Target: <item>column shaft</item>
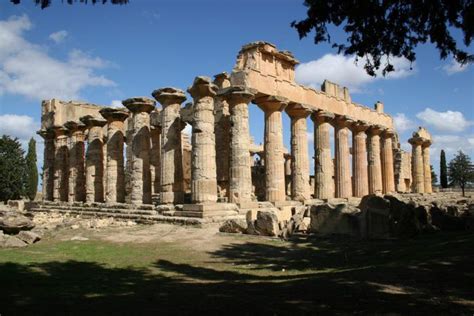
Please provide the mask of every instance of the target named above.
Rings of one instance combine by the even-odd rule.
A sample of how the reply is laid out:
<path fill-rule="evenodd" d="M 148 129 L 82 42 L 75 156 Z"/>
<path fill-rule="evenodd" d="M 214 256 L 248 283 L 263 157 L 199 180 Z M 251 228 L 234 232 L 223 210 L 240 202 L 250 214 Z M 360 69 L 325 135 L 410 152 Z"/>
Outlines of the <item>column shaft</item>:
<path fill-rule="evenodd" d="M 353 134 L 353 180 L 354 196 L 359 197 L 363 197 L 369 193 L 368 178 L 368 172 L 367 149 L 367 136 L 365 131 L 368 127 L 366 124 L 358 122 L 354 127 Z"/>
<path fill-rule="evenodd" d="M 422 147 L 421 143 L 412 143 L 412 168 L 413 188 L 414 193 L 424 193 L 424 169 L 423 162 Z"/>
<path fill-rule="evenodd" d="M 249 122 L 248 103 L 254 95 L 249 91 L 242 88 L 233 88 L 228 89 L 223 92 L 223 96 L 228 103 L 230 112 L 230 150 L 229 154 L 230 158 L 229 200 L 229 202 L 240 204 L 248 202 L 251 202 L 252 192 L 251 163 L 249 155 L 250 141 Z"/>
<path fill-rule="evenodd" d="M 53 201 L 54 183 L 54 172 L 55 152 L 54 135 L 54 131 L 48 130 L 42 130 L 37 133 L 42 136 L 44 140 L 44 155 L 43 166 L 42 189 L 42 195 L 44 201 Z"/>
<path fill-rule="evenodd" d="M 55 202 L 64 201 L 68 201 L 68 175 L 69 171 L 68 154 L 68 138 L 66 134 L 66 130 L 63 128 L 57 128 L 56 131 L 55 152 L 54 167 L 54 178 L 53 199 Z"/>
<path fill-rule="evenodd" d="M 309 110 L 305 109 L 301 104 L 290 103 L 286 109 L 287 112 L 291 119 L 291 196 L 293 200 L 303 201 L 311 198 L 309 183 L 309 173 L 310 175 L 309 166 L 308 148 L 307 129 L 307 118 L 310 113 Z"/>
<path fill-rule="evenodd" d="M 347 198 L 352 196 L 352 188 L 351 175 L 350 162 L 349 139 L 349 135 L 350 131 L 348 126 L 352 121 L 344 117 L 340 117 L 336 120 L 335 139 L 335 162 L 336 166 L 335 171 L 336 197 L 343 198 Z"/>
<path fill-rule="evenodd" d="M 393 131 L 386 131 L 383 135 L 382 161 L 383 167 L 383 193 L 391 193 L 395 192 L 394 166 L 393 151 L 393 146 L 392 141 Z"/>
<path fill-rule="evenodd" d="M 325 112 L 318 112 L 313 115 L 313 119 L 315 123 L 314 131 L 315 165 L 315 198 L 320 199 L 328 199 L 334 197 L 334 185 L 333 176 L 334 170 L 331 156 L 330 139 L 330 130 L 332 126 L 329 122 L 333 120 L 334 116 L 333 114 Z"/>
<path fill-rule="evenodd" d="M 65 123 L 66 128 L 68 128 L 69 132 L 69 176 L 68 199 L 69 202 L 85 202 L 85 165 L 84 157 L 85 153 L 84 136 L 85 125 L 81 123 L 70 121 Z"/>
<path fill-rule="evenodd" d="M 160 178 L 161 166 L 160 168 L 161 158 L 161 128 L 157 127 L 151 127 L 151 139 L 150 162 L 150 167 L 152 183 L 152 195 L 159 194 L 161 189 Z"/>
<path fill-rule="evenodd" d="M 128 202 L 135 205 L 148 204 L 152 204 L 151 187 L 150 158 L 150 112 L 155 108 L 155 101 L 147 98 L 132 98 L 122 101 L 123 105 L 129 109 L 131 113 L 130 120 L 129 118 L 127 145 L 131 147 L 130 156 L 131 161 L 129 165 L 130 169 L 130 177 L 129 190 L 127 198 Z"/>
<path fill-rule="evenodd" d="M 424 170 L 424 192 L 427 193 L 432 193 L 432 182 L 431 173 L 430 154 L 430 150 L 429 145 L 432 143 L 424 143 L 422 147 L 423 162 Z"/>
<path fill-rule="evenodd" d="M 181 103 L 186 100 L 184 91 L 173 88 L 163 88 L 155 90 L 152 94 L 156 100 L 160 102 L 162 106 L 161 117 L 161 154 L 160 177 L 160 203 L 165 204 L 170 204 L 174 203 L 179 204 L 184 202 L 183 171 L 183 159 L 181 145 L 181 136 L 182 124 L 180 116 L 180 111 Z"/>
<path fill-rule="evenodd" d="M 381 129 L 377 127 L 370 127 L 368 135 L 368 164 L 369 186 L 369 193 L 372 194 L 378 193 L 382 193 L 383 189 L 382 178 L 381 157 L 380 142 L 380 137 Z"/>
<path fill-rule="evenodd" d="M 90 203 L 95 202 L 104 202 L 104 195 L 103 180 L 104 168 L 103 145 L 103 132 L 101 126 L 90 126 L 88 134 L 88 143 L 86 157 L 86 202 Z"/>
<path fill-rule="evenodd" d="M 196 77 L 192 86 L 187 90 L 194 98 L 193 116 L 192 143 L 191 188 L 192 202 L 199 204 L 212 203 L 217 201 L 216 157 L 214 126 L 214 97 L 217 91 L 217 87 L 206 77 Z"/>

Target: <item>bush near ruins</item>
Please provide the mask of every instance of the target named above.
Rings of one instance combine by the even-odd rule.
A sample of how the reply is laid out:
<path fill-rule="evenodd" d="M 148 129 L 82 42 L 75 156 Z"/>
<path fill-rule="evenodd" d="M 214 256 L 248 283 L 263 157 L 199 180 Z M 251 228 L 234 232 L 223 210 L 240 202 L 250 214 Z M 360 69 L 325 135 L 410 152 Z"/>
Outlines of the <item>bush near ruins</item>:
<path fill-rule="evenodd" d="M 0 139 L 0 201 L 5 201 L 15 199 L 20 199 L 25 192 L 26 176 L 26 163 L 24 157 L 24 152 L 17 138 L 12 138 L 4 134 Z"/>
<path fill-rule="evenodd" d="M 448 173 L 450 184 L 449 182 L 450 186 L 459 186 L 462 191 L 462 195 L 465 196 L 465 187 L 474 182 L 474 167 L 469 156 L 465 154 L 460 150 L 457 155 L 450 161 L 448 168 Z"/>

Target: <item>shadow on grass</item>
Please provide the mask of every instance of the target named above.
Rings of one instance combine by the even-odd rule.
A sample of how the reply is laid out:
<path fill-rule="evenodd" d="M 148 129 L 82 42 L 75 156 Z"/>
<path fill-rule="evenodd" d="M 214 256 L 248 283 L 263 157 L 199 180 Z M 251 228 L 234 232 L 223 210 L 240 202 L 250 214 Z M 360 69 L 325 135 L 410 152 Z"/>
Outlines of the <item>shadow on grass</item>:
<path fill-rule="evenodd" d="M 391 242 L 357 242 L 344 240 L 296 239 L 285 245 L 277 243 L 271 245 L 252 242 L 228 245 L 211 254 L 211 260 L 205 267 L 162 260 L 157 261 L 151 269 L 112 268 L 94 263 L 73 261 L 40 263 L 28 265 L 10 263 L 0 264 L 0 314 L 94 314 L 166 313 L 195 314 L 201 312 L 235 314 L 311 314 L 317 312 L 351 314 L 397 313 L 404 314 L 472 314 L 473 305 L 465 301 L 473 300 L 472 286 L 474 282 L 472 246 L 474 242 L 474 234 L 440 234 L 415 240 Z M 232 264 L 233 269 L 225 269 L 226 264 Z"/>

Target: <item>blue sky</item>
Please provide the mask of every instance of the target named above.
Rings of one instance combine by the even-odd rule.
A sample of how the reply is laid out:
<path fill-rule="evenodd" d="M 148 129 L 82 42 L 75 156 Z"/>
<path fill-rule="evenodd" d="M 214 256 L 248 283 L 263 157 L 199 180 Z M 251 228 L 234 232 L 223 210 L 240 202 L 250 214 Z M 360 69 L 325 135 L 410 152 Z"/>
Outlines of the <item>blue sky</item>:
<path fill-rule="evenodd" d="M 197 75 L 212 76 L 223 71 L 231 72 L 239 48 L 248 42 L 262 40 L 274 43 L 279 49 L 292 51 L 301 64 L 297 70 L 297 81 L 317 87 L 326 78 L 349 87 L 354 101 L 371 107 L 379 99 L 385 104 L 385 111 L 394 117 L 403 147 L 408 148 L 406 141 L 418 125 L 426 126 L 434 137 L 432 161 L 437 171 L 439 150 L 443 148 L 447 151 L 449 160 L 456 150 L 462 149 L 474 158 L 474 77 L 472 67 L 460 67 L 451 58 L 440 62 L 438 53 L 431 44 L 417 48 L 417 61 L 412 67 L 402 59 L 394 60 L 398 70 L 386 78 L 371 79 L 350 57 L 339 56 L 328 44 L 314 45 L 311 37 L 299 41 L 297 32 L 289 26 L 291 21 L 301 19 L 306 15 L 302 1 L 288 0 L 193 1 L 133 0 L 126 6 L 76 4 L 72 6 L 56 1 L 50 8 L 43 10 L 33 5 L 32 1 L 24 0 L 21 5 L 15 6 L 6 1 L 0 2 L 0 134 L 16 135 L 24 144 L 39 126 L 41 100 L 54 97 L 87 101 L 104 105 L 116 104 L 120 100 L 134 96 L 150 96 L 151 91 L 159 87 L 172 86 L 186 89 Z M 250 109 L 251 133 L 257 143 L 263 140 L 263 113 L 253 104 Z M 284 136 L 288 147 L 290 138 L 289 119 L 284 115 Z M 333 36 L 341 39 L 342 32 L 336 29 Z M 313 124 L 308 124 L 310 134 Z M 43 156 L 39 153 L 39 165 Z"/>

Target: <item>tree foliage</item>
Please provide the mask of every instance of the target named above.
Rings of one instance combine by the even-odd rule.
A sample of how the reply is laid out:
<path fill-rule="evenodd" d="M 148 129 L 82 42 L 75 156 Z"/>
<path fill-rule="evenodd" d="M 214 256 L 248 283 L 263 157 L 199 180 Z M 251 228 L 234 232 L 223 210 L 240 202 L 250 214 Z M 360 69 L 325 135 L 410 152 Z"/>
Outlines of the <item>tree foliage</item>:
<path fill-rule="evenodd" d="M 62 3 L 67 2 L 65 3 L 72 4 L 78 2 L 86 4 L 90 3 L 94 4 L 99 3 L 105 4 L 109 1 L 107 0 L 61 0 Z M 53 0 L 33 0 L 36 5 L 40 5 L 42 9 L 44 9 L 48 7 L 52 4 Z M 113 4 L 118 4 L 123 5 L 121 4 L 126 4 L 130 1 L 128 0 L 109 0 Z M 10 0 L 11 3 L 16 4 L 20 4 L 22 0 Z"/>
<path fill-rule="evenodd" d="M 27 177 L 25 190 L 25 194 L 30 200 L 34 200 L 37 193 L 38 181 L 37 157 L 36 154 L 36 141 L 32 138 L 31 138 L 28 145 L 28 151 L 25 159 L 26 161 L 26 175 Z"/>
<path fill-rule="evenodd" d="M 368 0 L 364 1 L 352 0 L 307 0 L 303 3 L 308 9 L 306 18 L 300 21 L 294 21 L 290 24 L 298 31 L 300 39 L 305 37 L 314 30 L 314 40 L 315 44 L 322 42 L 332 43 L 332 39 L 328 29 L 328 25 L 342 26 L 348 36 L 346 43 L 333 43 L 333 48 L 337 48 L 338 52 L 347 55 L 354 55 L 365 60 L 365 69 L 369 75 L 375 76 L 378 69 L 382 66 L 382 75 L 395 70 L 390 60 L 393 56 L 407 58 L 411 63 L 416 60 L 415 48 L 420 44 L 428 42 L 434 44 L 439 51 L 441 60 L 451 55 L 461 64 L 469 63 L 474 61 L 474 55 L 469 54 L 461 49 L 451 33 L 462 31 L 463 37 L 463 42 L 466 46 L 470 45 L 474 35 L 474 0 L 468 0 Z"/>
<path fill-rule="evenodd" d="M 437 175 L 434 170 L 433 165 L 430 165 L 431 175 L 431 179 L 432 185 L 434 185 L 438 182 L 438 178 Z"/>
<path fill-rule="evenodd" d="M 24 157 L 24 152 L 17 138 L 12 139 L 11 137 L 5 135 L 0 138 L 0 201 L 5 201 L 11 199 L 18 199 L 25 193 L 26 165 Z"/>
<path fill-rule="evenodd" d="M 465 154 L 460 150 L 457 155 L 449 162 L 448 171 L 450 186 L 455 186 L 457 185 L 461 187 L 463 196 L 465 195 L 465 189 L 468 184 L 474 182 L 474 167 L 469 156 Z"/>
<path fill-rule="evenodd" d="M 440 184 L 442 188 L 446 188 L 448 187 L 448 183 L 447 168 L 446 155 L 444 150 L 441 150 L 440 157 Z"/>

